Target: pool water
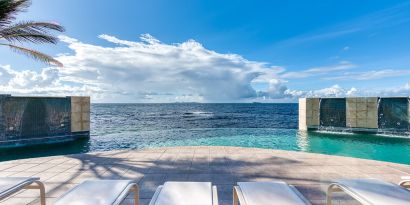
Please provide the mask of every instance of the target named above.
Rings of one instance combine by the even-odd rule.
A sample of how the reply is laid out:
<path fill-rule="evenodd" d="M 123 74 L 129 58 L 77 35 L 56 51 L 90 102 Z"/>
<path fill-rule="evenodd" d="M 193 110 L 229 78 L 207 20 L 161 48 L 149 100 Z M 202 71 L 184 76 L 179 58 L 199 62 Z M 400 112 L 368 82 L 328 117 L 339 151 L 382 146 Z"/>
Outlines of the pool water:
<path fill-rule="evenodd" d="M 90 139 L 80 140 L 74 142 L 13 149 L 5 149 L 0 151 L 0 161 L 32 157 L 114 150 L 127 149 L 138 149 L 150 147 L 175 146 L 237 146 L 310 152 L 378 160 L 406 164 L 410 164 L 410 139 L 405 137 L 385 136 L 366 134 L 340 134 L 316 132 L 301 132 L 297 130 L 297 104 L 94 104 L 92 108 L 92 123 Z"/>

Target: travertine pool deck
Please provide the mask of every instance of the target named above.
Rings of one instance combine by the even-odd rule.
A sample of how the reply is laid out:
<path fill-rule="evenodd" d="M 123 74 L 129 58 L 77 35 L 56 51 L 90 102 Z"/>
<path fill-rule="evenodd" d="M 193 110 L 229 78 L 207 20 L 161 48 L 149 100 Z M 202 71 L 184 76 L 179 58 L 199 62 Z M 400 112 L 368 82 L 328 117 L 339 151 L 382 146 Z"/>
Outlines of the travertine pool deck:
<path fill-rule="evenodd" d="M 210 181 L 218 187 L 219 201 L 221 205 L 232 204 L 232 186 L 239 181 L 263 181 L 275 179 L 283 180 L 293 185 L 313 204 L 325 204 L 325 195 L 327 186 L 331 180 L 342 178 L 377 178 L 395 183 L 399 182 L 402 176 L 410 175 L 410 166 L 362 159 L 297 152 L 250 148 L 226 147 L 165 147 L 153 149 L 118 151 L 72 155 L 47 157 L 10 161 L 0 163 L 0 176 L 38 176 L 45 184 L 46 190 L 47 204 L 51 204 L 56 198 L 76 185 L 87 179 L 132 179 L 137 181 L 140 187 L 140 201 L 142 205 L 148 204 L 157 186 L 162 184 L 166 181 Z M 18 193 L 5 200 L 1 201 L 0 204 L 14 205 L 27 204 L 39 204 L 37 190 L 26 190 Z M 336 195 L 336 204 L 356 204 L 353 200 L 343 194 Z M 132 204 L 131 198 L 122 204 Z"/>

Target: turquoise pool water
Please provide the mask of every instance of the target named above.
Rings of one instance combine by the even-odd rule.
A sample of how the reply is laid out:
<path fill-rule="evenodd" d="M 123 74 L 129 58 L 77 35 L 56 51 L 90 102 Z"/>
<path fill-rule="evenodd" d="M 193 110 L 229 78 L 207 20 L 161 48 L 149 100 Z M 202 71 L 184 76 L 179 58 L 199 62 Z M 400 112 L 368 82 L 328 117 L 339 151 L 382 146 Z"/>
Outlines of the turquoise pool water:
<path fill-rule="evenodd" d="M 363 134 L 334 134 L 314 132 L 301 132 L 295 129 L 228 128 L 216 129 L 209 129 L 200 128 L 196 129 L 183 129 L 157 130 L 133 132 L 125 132 L 103 135 L 93 139 L 87 140 L 82 140 L 70 143 L 46 145 L 27 148 L 20 148 L 1 152 L 1 160 L 5 160 L 32 157 L 79 153 L 84 153 L 92 151 L 116 150 L 125 149 L 137 149 L 153 147 L 176 146 L 233 146 L 288 150 L 344 156 L 393 162 L 406 164 L 410 164 L 410 139 L 406 138 L 391 137 Z"/>
<path fill-rule="evenodd" d="M 172 141 L 156 144 L 153 146 L 183 146 L 187 145 L 192 146 L 200 145 L 219 146 L 230 146 L 251 147 L 309 152 L 369 159 L 400 163 L 406 164 L 410 164 L 410 139 L 406 138 L 392 137 L 364 134 L 343 134 L 312 132 L 303 132 L 291 129 L 264 129 L 255 131 L 256 130 L 241 130 L 239 134 L 233 134 L 234 130 L 220 130 L 220 136 L 216 137 L 203 137 L 196 139 L 187 139 Z"/>

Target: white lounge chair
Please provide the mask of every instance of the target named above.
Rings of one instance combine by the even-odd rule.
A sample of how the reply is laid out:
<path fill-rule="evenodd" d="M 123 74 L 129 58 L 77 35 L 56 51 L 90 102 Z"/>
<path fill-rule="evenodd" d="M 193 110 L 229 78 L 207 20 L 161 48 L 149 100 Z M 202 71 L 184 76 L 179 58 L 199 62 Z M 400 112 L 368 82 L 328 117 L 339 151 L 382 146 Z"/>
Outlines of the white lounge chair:
<path fill-rule="evenodd" d="M 130 192 L 134 192 L 134 204 L 137 205 L 139 204 L 139 192 L 138 185 L 134 181 L 130 180 L 87 180 L 80 184 L 75 187 L 66 193 L 54 202 L 54 205 L 119 205 L 126 197 Z"/>
<path fill-rule="evenodd" d="M 158 187 L 154 195 L 149 204 L 150 205 L 218 205 L 218 201 L 217 192 L 216 186 L 212 186 L 211 182 L 167 182 L 163 185 Z"/>
<path fill-rule="evenodd" d="M 344 192 L 352 197 L 361 203 L 367 205 L 384 205 L 388 204 L 397 205 L 410 205 L 410 191 L 403 187 L 395 184 L 386 182 L 376 179 L 345 179 L 341 180 L 334 181 L 328 188 L 327 199 L 327 205 L 332 205 L 332 192 Z"/>
<path fill-rule="evenodd" d="M 242 205 L 270 205 L 274 203 L 282 205 L 310 205 L 311 203 L 294 187 L 282 181 L 271 181 L 267 182 L 237 182 L 238 186 L 234 186 L 233 191 L 233 205 L 238 205 L 238 201 Z"/>
<path fill-rule="evenodd" d="M 43 183 L 39 181 L 39 178 L 31 177 L 0 177 L 0 201 L 13 194 L 23 189 L 39 189 L 40 191 L 40 201 L 41 205 L 45 205 L 45 189 Z"/>

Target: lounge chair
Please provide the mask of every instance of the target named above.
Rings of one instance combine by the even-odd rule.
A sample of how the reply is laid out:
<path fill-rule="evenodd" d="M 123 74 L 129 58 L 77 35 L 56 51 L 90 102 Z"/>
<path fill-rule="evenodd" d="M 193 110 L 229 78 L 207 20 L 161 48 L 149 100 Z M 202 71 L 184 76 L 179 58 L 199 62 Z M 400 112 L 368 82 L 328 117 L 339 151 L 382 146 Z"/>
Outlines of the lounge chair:
<path fill-rule="evenodd" d="M 130 192 L 134 192 L 134 204 L 137 205 L 139 204 L 139 192 L 138 185 L 134 181 L 130 180 L 87 180 L 80 184 L 75 187 L 66 193 L 54 202 L 54 205 L 119 205 L 126 197 Z"/>
<path fill-rule="evenodd" d="M 282 205 L 310 205 L 311 203 L 294 187 L 282 181 L 271 181 L 267 182 L 237 182 L 238 186 L 234 186 L 233 191 L 233 205 L 238 205 L 238 201 L 242 205 L 270 205 L 274 203 Z"/>
<path fill-rule="evenodd" d="M 212 186 L 211 182 L 167 182 L 163 185 L 158 187 L 149 205 L 218 205 L 218 201 L 217 192 L 216 186 Z"/>
<path fill-rule="evenodd" d="M 332 192 L 344 192 L 352 197 L 361 203 L 367 205 L 384 205 L 388 204 L 397 205 L 410 205 L 410 191 L 403 187 L 395 184 L 386 182 L 376 179 L 345 179 L 341 180 L 334 181 L 328 188 L 327 199 L 327 205 L 332 205 Z"/>
<path fill-rule="evenodd" d="M 45 205 L 45 189 L 43 183 L 39 181 L 39 178 L 33 177 L 0 177 L 0 201 L 13 194 L 21 190 L 26 189 L 39 189 L 40 191 L 40 201 L 41 205 Z"/>

